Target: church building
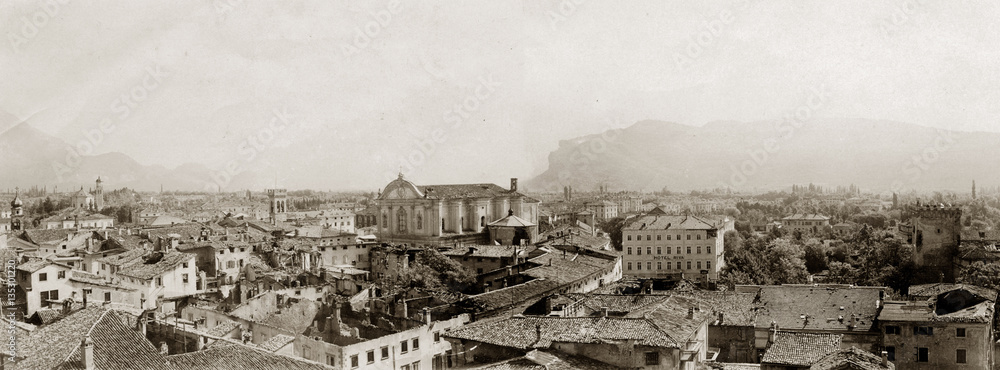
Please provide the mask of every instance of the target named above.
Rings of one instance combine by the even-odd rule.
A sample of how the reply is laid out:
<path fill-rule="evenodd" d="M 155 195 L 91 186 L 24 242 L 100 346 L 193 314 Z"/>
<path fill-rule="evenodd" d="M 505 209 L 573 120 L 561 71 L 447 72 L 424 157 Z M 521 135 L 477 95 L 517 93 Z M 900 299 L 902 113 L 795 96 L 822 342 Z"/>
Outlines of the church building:
<path fill-rule="evenodd" d="M 517 191 L 517 178 L 512 178 L 510 187 L 506 188 L 493 184 L 416 185 L 405 179 L 401 173 L 398 178 L 388 184 L 378 197 L 377 206 L 377 229 L 380 242 L 407 243 L 413 246 L 451 246 L 461 244 L 495 244 L 490 238 L 488 226 L 492 223 L 512 215 L 532 224 L 537 224 L 539 201 Z M 529 244 L 536 240 L 524 240 Z"/>

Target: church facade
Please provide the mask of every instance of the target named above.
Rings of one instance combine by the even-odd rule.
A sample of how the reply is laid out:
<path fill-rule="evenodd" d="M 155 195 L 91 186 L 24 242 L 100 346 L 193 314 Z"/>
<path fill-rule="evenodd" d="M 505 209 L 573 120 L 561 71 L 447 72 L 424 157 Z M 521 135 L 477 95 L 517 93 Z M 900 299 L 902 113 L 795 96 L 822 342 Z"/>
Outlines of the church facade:
<path fill-rule="evenodd" d="M 487 226 L 491 223 L 504 218 L 511 214 L 536 224 L 540 202 L 517 191 L 517 178 L 512 178 L 510 187 L 506 188 L 493 184 L 415 185 L 401 175 L 388 184 L 378 197 L 377 206 L 377 232 L 380 242 L 406 243 L 416 246 L 447 246 L 461 244 L 491 244 Z"/>

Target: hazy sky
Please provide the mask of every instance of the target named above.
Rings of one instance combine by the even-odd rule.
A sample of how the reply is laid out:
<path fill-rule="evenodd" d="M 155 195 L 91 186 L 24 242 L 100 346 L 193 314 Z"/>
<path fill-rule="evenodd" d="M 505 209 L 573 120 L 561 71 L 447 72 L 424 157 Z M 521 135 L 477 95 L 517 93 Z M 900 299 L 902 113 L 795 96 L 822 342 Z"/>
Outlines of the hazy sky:
<path fill-rule="evenodd" d="M 996 131 L 1000 97 L 1000 13 L 996 2 L 862 1 L 524 1 L 379 2 L 301 1 L 262 2 L 237 0 L 148 2 L 106 1 L 28 2 L 0 1 L 0 24 L 6 36 L 0 50 L 0 108 L 72 144 L 86 139 L 85 131 L 99 130 L 102 121 L 113 126 L 96 145 L 96 153 L 120 151 L 143 163 L 172 167 L 193 161 L 217 169 L 230 162 L 275 173 L 287 187 L 372 189 L 390 181 L 401 165 L 419 183 L 504 182 L 510 177 L 529 178 L 546 168 L 546 156 L 562 140 L 652 119 L 699 125 L 716 120 L 775 120 L 801 106 L 812 88 L 828 89 L 830 97 L 817 116 L 886 119 L 965 130 Z"/>

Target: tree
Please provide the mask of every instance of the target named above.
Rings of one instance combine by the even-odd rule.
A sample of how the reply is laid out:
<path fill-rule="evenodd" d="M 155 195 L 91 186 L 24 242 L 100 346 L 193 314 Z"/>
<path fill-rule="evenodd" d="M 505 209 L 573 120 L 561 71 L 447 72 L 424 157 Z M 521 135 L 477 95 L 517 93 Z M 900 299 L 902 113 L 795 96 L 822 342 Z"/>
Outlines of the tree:
<path fill-rule="evenodd" d="M 602 222 L 598 225 L 600 229 L 608 234 L 611 240 L 611 245 L 618 251 L 622 250 L 622 229 L 625 225 L 625 218 L 617 217 Z"/>
<path fill-rule="evenodd" d="M 771 276 L 775 284 L 805 283 L 808 273 L 803 259 L 804 253 L 802 249 L 785 239 L 774 239 L 768 246 L 768 253 L 765 260 Z"/>
<path fill-rule="evenodd" d="M 807 270 L 811 273 L 817 273 L 827 269 L 828 266 L 827 255 L 823 245 L 813 238 L 805 244 L 804 251 L 804 259 Z"/>
<path fill-rule="evenodd" d="M 959 270 L 957 278 L 958 282 L 996 289 L 1000 288 L 1000 264 L 996 263 L 988 263 L 981 261 L 977 261 L 969 265 L 964 267 Z"/>

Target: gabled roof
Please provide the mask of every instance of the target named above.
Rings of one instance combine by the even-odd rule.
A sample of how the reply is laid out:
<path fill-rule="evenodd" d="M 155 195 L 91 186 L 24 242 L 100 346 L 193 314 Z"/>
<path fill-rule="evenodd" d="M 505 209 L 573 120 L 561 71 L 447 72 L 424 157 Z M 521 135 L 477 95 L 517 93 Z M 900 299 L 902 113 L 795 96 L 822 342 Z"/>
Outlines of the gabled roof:
<path fill-rule="evenodd" d="M 68 236 L 76 232 L 76 230 L 68 229 L 29 229 L 24 231 L 24 238 L 33 243 L 38 244 L 49 242 L 56 242 L 66 240 Z"/>
<path fill-rule="evenodd" d="M 793 220 L 816 221 L 826 221 L 830 220 L 830 217 L 822 215 L 816 214 L 804 214 L 798 213 L 782 218 L 782 220 Z"/>
<path fill-rule="evenodd" d="M 841 370 L 845 369 L 860 370 L 894 370 L 895 366 L 890 362 L 883 366 L 881 357 L 869 352 L 853 347 L 846 349 L 831 353 L 819 360 L 808 369 L 813 370 Z"/>
<path fill-rule="evenodd" d="M 24 271 L 24 272 L 33 273 L 40 270 L 45 267 L 51 265 L 55 265 L 67 269 L 71 269 L 71 266 L 69 266 L 49 260 L 45 259 L 33 259 L 26 262 L 17 265 L 17 270 Z"/>
<path fill-rule="evenodd" d="M 637 218 L 622 229 L 625 230 L 713 230 L 717 229 L 713 222 L 701 218 L 697 216 L 682 216 L 660 215 L 648 215 Z"/>
<path fill-rule="evenodd" d="M 207 369 L 224 370 L 263 369 L 334 369 L 328 366 L 301 358 L 276 354 L 257 348 L 224 340 L 213 342 L 212 347 L 198 351 L 166 356 L 166 358 L 175 369 Z"/>
<path fill-rule="evenodd" d="M 761 359 L 761 363 L 797 366 L 810 366 L 829 354 L 839 350 L 842 339 L 842 334 L 820 334 L 789 332 L 778 331 L 775 335 L 775 340 L 767 350 Z"/>
<path fill-rule="evenodd" d="M 152 344 L 138 332 L 124 324 L 122 318 L 113 311 L 97 307 L 89 307 L 61 319 L 51 324 L 40 327 L 24 338 L 18 338 L 18 355 L 24 359 L 10 365 L 17 369 L 82 369 L 82 344 L 85 337 L 90 336 L 94 346 L 95 366 L 100 369 L 165 369 L 167 364 L 164 358 Z"/>
<path fill-rule="evenodd" d="M 781 328 L 801 330 L 835 330 L 848 331 L 854 317 L 855 330 L 864 331 L 871 329 L 878 313 L 877 303 L 886 288 L 878 287 L 864 287 L 825 285 L 782 285 L 778 286 L 761 286 L 758 299 L 759 307 L 756 327 L 768 327 L 773 320 Z"/>
<path fill-rule="evenodd" d="M 945 293 L 958 290 L 965 290 L 981 297 L 992 301 L 996 301 L 998 295 L 997 291 L 992 289 L 969 284 L 941 283 L 934 283 L 930 284 L 922 284 L 909 286 L 908 295 L 912 297 L 930 298 Z"/>
<path fill-rule="evenodd" d="M 548 348 L 555 342 L 596 344 L 601 343 L 620 343 L 632 341 L 639 345 L 658 347 L 680 348 L 680 343 L 658 327 L 650 320 L 642 318 L 614 318 L 610 317 L 586 318 L 537 317 L 516 317 L 474 322 L 441 335 L 449 337 L 463 339 L 518 349 Z"/>
<path fill-rule="evenodd" d="M 479 368 L 481 370 L 618 370 L 622 368 L 581 356 L 576 356 L 570 355 L 556 351 L 550 351 L 532 350 L 524 356 Z"/>
<path fill-rule="evenodd" d="M 512 214 L 508 214 L 507 216 L 496 221 L 489 223 L 488 226 L 501 227 L 526 227 L 535 226 L 536 224 L 532 223 L 517 216 Z"/>
<path fill-rule="evenodd" d="M 193 254 L 183 253 L 174 251 L 170 251 L 163 254 L 161 259 L 155 263 L 147 263 L 142 259 L 137 260 L 123 267 L 117 274 L 123 276 L 135 278 L 143 280 L 149 280 L 159 276 L 175 268 L 184 262 L 188 262 L 196 256 Z"/>
<path fill-rule="evenodd" d="M 524 247 L 513 246 L 507 245 L 467 245 L 441 251 L 442 255 L 459 257 L 461 256 L 498 258 L 513 257 L 516 251 L 519 256 L 523 256 L 528 250 Z"/>

